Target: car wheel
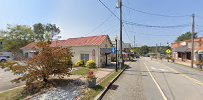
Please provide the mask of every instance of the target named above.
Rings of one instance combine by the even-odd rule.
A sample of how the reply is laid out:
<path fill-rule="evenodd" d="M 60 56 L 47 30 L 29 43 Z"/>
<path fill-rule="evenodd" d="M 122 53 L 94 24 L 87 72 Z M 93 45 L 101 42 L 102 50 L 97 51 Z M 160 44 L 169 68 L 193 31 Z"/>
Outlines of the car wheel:
<path fill-rule="evenodd" d="M 2 59 L 1 62 L 6 62 L 6 59 Z"/>

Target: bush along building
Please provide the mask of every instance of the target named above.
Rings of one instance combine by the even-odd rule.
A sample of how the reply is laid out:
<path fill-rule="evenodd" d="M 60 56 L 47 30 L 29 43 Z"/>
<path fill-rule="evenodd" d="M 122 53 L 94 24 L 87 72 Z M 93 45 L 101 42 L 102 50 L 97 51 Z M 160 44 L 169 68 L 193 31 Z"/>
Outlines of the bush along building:
<path fill-rule="evenodd" d="M 108 65 L 111 63 L 111 52 L 112 44 L 110 39 L 108 35 L 102 35 L 101 36 L 79 37 L 81 38 L 71 38 L 66 40 L 62 40 L 52 41 L 53 42 L 49 45 L 52 47 L 61 47 L 70 48 L 73 54 L 72 61 L 75 64 L 77 61 L 82 60 L 86 63 L 89 60 L 94 60 L 96 64 L 97 67 L 100 67 Z M 36 43 L 34 42 L 29 44 L 24 47 L 21 48 L 21 49 L 23 52 L 24 56 L 25 56 L 28 58 L 32 57 L 32 56 L 37 54 L 40 50 L 36 45 Z"/>

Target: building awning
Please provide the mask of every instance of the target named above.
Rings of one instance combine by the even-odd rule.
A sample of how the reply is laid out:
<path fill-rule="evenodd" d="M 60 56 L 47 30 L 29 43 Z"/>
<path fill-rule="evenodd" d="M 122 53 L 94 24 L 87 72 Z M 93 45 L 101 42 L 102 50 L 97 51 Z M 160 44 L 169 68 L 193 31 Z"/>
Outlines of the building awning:
<path fill-rule="evenodd" d="M 203 54 L 203 50 L 199 50 L 198 53 L 199 54 Z"/>
<path fill-rule="evenodd" d="M 173 52 L 186 52 L 192 50 L 186 46 L 180 46 L 182 47 L 178 47 L 174 49 L 173 48 Z"/>
<path fill-rule="evenodd" d="M 111 52 L 111 48 L 100 48 L 100 54 L 110 54 Z"/>
<path fill-rule="evenodd" d="M 38 52 L 36 51 L 30 51 L 28 52 L 33 53 Z"/>

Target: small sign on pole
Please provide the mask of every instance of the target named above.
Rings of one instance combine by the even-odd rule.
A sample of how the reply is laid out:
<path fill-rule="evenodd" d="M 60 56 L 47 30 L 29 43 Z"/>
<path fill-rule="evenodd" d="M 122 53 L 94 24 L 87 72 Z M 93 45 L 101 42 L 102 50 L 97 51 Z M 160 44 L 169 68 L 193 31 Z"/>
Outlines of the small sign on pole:
<path fill-rule="evenodd" d="M 114 48 L 113 46 L 111 51 L 113 55 L 114 53 L 115 55 L 116 51 L 115 46 Z"/>
<path fill-rule="evenodd" d="M 169 50 L 168 48 L 165 52 L 168 54 L 172 53 L 171 52 L 170 48 Z"/>

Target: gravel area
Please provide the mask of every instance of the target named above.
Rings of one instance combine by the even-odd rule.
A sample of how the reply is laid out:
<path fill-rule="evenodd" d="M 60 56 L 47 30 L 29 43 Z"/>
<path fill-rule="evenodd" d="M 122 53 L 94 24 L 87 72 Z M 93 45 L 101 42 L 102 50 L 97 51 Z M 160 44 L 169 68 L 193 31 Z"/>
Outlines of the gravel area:
<path fill-rule="evenodd" d="M 82 95 L 84 91 L 87 87 L 87 84 L 79 80 L 73 80 L 75 81 L 71 82 L 64 86 L 60 86 L 56 88 L 54 88 L 54 89 L 42 94 L 36 96 L 31 98 L 31 100 L 73 100 L 77 99 L 80 95 Z"/>

